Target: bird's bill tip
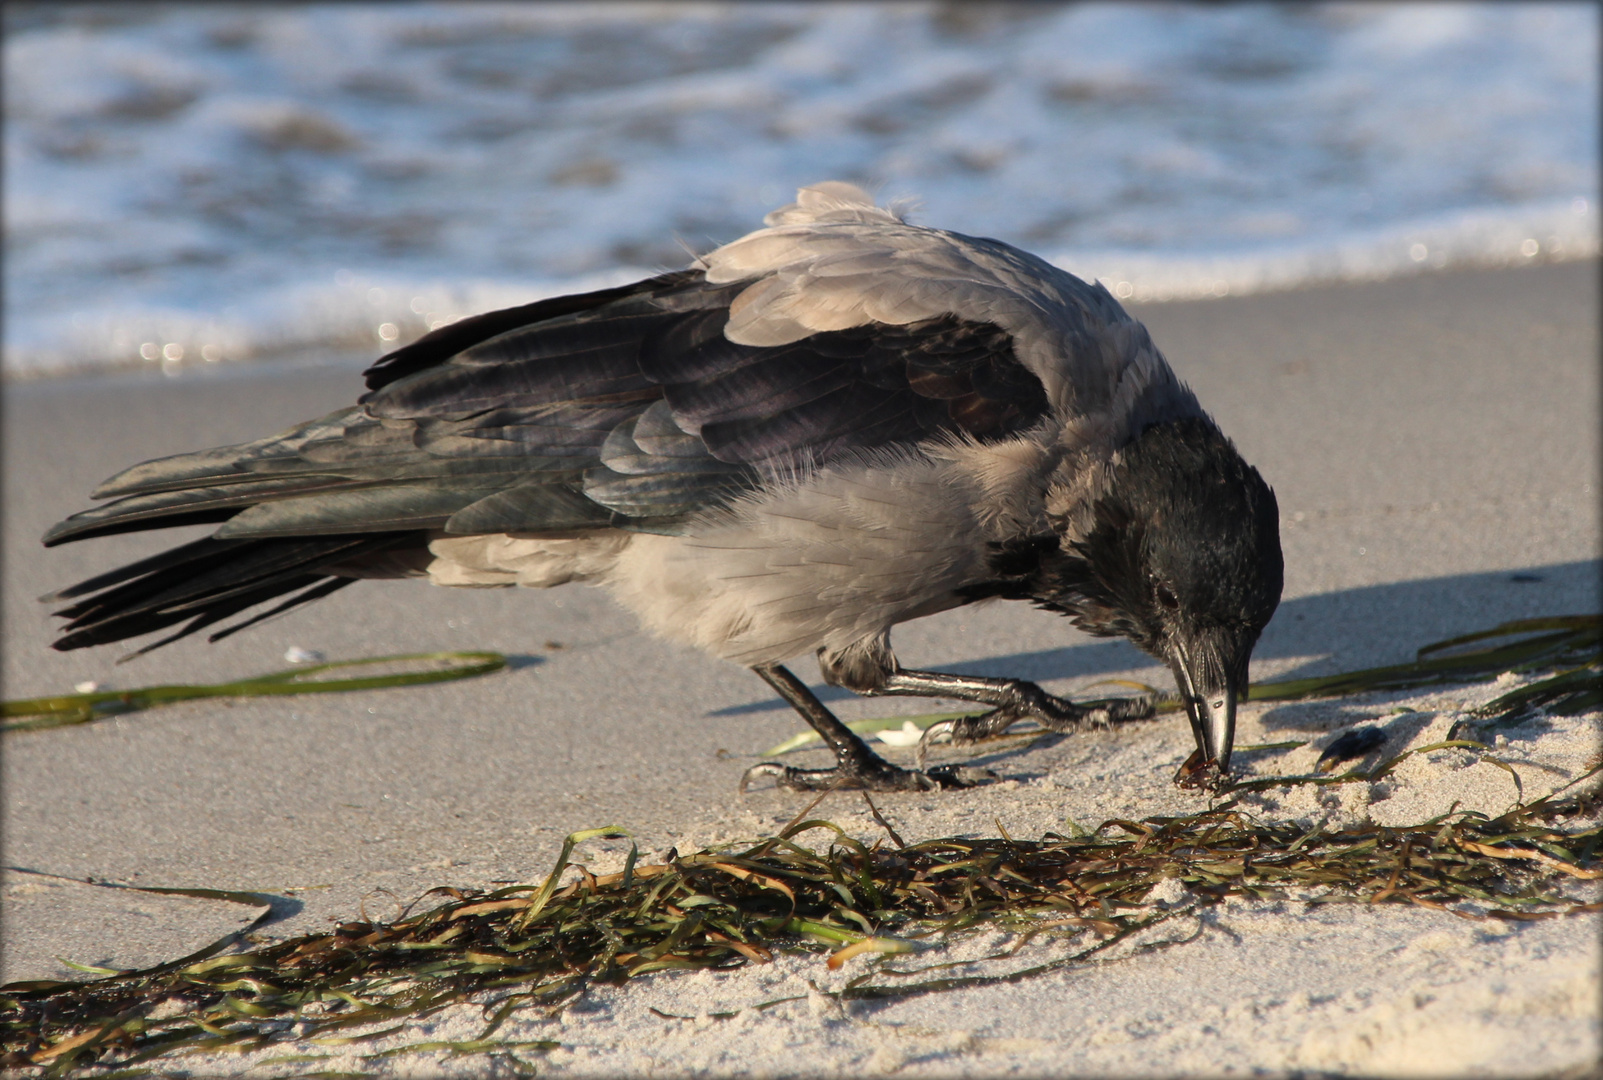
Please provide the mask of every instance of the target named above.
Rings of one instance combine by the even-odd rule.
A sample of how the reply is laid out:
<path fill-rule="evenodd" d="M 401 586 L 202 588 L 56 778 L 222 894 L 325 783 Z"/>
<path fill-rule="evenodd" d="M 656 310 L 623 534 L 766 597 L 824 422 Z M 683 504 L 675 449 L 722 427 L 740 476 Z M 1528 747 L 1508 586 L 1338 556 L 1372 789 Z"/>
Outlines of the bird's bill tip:
<path fill-rule="evenodd" d="M 1217 669 L 1216 665 L 1201 664 L 1182 650 L 1174 666 L 1180 693 L 1190 720 L 1198 752 L 1187 766 L 1194 769 L 1213 764 L 1221 774 L 1228 770 L 1233 749 L 1238 693 L 1229 680 L 1209 678 L 1206 672 Z"/>
<path fill-rule="evenodd" d="M 1198 746 L 1205 760 L 1215 763 L 1222 773 L 1228 770 L 1234 742 L 1236 705 L 1236 692 L 1228 687 L 1215 693 L 1200 695 L 1192 700 L 1195 717 L 1194 725 Z"/>

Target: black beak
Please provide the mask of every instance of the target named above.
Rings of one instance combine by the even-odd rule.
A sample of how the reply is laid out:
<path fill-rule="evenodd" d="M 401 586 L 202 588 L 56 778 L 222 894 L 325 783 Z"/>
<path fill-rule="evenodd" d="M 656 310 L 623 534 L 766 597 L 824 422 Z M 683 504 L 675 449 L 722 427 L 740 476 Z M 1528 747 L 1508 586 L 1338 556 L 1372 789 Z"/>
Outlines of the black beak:
<path fill-rule="evenodd" d="M 1186 638 L 1176 638 L 1171 647 L 1171 665 L 1190 720 L 1198 752 L 1193 760 L 1195 768 L 1215 764 L 1220 775 L 1227 773 L 1233 747 L 1237 701 L 1245 696 L 1244 679 L 1233 674 L 1246 665 L 1234 663 L 1229 643 L 1214 635 L 1200 634 Z"/>

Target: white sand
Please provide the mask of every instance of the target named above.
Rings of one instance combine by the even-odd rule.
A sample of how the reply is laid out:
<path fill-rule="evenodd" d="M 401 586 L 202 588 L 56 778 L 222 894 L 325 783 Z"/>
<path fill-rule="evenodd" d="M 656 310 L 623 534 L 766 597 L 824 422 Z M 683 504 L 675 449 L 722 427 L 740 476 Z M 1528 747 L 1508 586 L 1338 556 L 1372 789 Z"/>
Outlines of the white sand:
<path fill-rule="evenodd" d="M 989 928 L 931 942 L 915 956 L 858 958 L 831 972 L 823 954 L 790 955 L 735 971 L 659 974 L 619 987 L 594 987 L 554 1013 L 519 1012 L 495 1033 L 508 1043 L 556 1039 L 559 1049 L 515 1051 L 551 1075 L 1035 1075 L 1068 1071 L 1096 1075 L 1244 1075 L 1320 1071 L 1398 1076 L 1545 1076 L 1583 1069 L 1603 1052 L 1598 914 L 1524 923 L 1488 918 L 1477 904 L 1457 904 L 1455 914 L 1396 905 L 1306 902 L 1323 890 L 1273 904 L 1235 899 L 1210 906 L 1171 881 L 1148 898 L 1174 916 L 1087 961 L 1024 981 L 884 1002 L 842 1002 L 831 994 L 878 964 L 901 970 L 969 960 L 929 977 L 1014 972 L 1080 953 L 1092 939 L 1089 931 L 1047 933 L 1008 959 L 984 961 L 1018 944 L 1009 932 Z M 980 760 L 1013 778 L 960 796 L 878 797 L 882 811 L 907 841 L 954 835 L 1039 835 L 1072 819 L 1090 828 L 1109 817 L 1196 812 L 1199 800 L 1168 783 L 1190 746 L 1185 722 L 1173 718 L 1121 731 L 1073 737 Z M 1243 795 L 1241 807 L 1260 817 L 1332 828 L 1362 823 L 1416 824 L 1453 807 L 1497 815 L 1516 800 L 1514 779 L 1475 750 L 1450 749 L 1409 757 L 1384 781 Z M 1457 718 L 1513 685 L 1506 681 L 1427 694 L 1366 694 L 1331 702 L 1251 706 L 1240 724 L 1243 744 L 1306 739 L 1302 748 L 1242 754 L 1245 776 L 1307 773 L 1327 743 L 1358 722 L 1377 722 L 1389 736 L 1368 763 L 1443 740 Z M 363 1058 L 422 1040 L 474 1040 L 485 1028 L 488 996 L 410 1025 L 403 1032 L 349 1047 L 295 1041 L 250 1054 L 200 1055 L 170 1063 L 196 1075 L 291 1076 L 312 1068 L 411 1076 L 484 1075 L 486 1057 L 436 1051 Z M 1574 718 L 1540 716 L 1495 735 L 1495 754 L 1519 775 L 1527 801 L 1553 791 L 1598 762 L 1603 713 Z M 680 851 L 754 837 L 783 824 L 805 801 L 774 793 L 752 798 L 753 809 L 678 840 Z M 857 794 L 836 793 L 814 810 L 869 843 L 884 835 Z M 618 842 L 594 842 L 577 855 L 594 873 L 619 867 Z M 286 1054 L 320 1056 L 316 1062 L 272 1062 Z M 1577 895 L 1603 896 L 1591 885 L 1569 887 Z"/>

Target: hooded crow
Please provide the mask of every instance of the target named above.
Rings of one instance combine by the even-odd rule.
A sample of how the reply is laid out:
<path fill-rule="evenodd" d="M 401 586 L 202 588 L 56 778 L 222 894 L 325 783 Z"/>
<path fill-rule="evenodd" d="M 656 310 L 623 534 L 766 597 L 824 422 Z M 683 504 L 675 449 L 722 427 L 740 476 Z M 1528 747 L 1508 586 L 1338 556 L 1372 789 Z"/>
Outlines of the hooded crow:
<path fill-rule="evenodd" d="M 604 586 L 650 630 L 752 668 L 821 735 L 838 760 L 825 770 L 766 763 L 750 771 L 795 789 L 917 790 L 972 782 L 963 768 L 902 769 L 879 758 L 782 664 L 814 652 L 827 682 L 860 693 L 935 696 L 983 703 L 991 712 L 931 728 L 924 743 L 971 742 L 1029 718 L 1054 731 L 1151 715 L 1151 702 L 1088 710 L 1025 681 L 903 669 L 889 646 L 894 624 L 985 599 L 1030 600 L 1095 635 L 1124 636 L 1171 667 L 1190 718 L 1197 750 L 1180 774 L 1191 783 L 1217 783 L 1226 773 L 1251 650 L 1278 603 L 1283 576 L 1275 496 L 1177 378 L 1146 332 L 1106 291 L 1002 242 L 915 226 L 847 183 L 808 186 L 757 230 L 675 271 L 625 286 L 465 318 L 377 360 L 358 403 L 255 442 L 139 463 L 92 493 L 107 502 L 55 525 L 45 544 L 194 523 L 218 525 L 209 536 L 88 580 L 47 598 L 73 600 L 57 649 L 77 649 L 178 627 L 140 653 L 275 600 L 277 604 L 211 634 L 211 641 L 364 578 L 425 576 L 436 585 L 549 587 L 579 580 Z"/>

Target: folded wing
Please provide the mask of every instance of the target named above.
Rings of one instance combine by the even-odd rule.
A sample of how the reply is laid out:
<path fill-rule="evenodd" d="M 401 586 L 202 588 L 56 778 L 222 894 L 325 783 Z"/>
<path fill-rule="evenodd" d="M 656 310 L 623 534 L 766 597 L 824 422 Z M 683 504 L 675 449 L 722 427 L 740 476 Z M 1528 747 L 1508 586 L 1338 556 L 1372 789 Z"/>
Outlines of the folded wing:
<path fill-rule="evenodd" d="M 93 494 L 106 504 L 69 517 L 46 534 L 46 544 L 175 525 L 216 524 L 212 536 L 157 565 L 107 574 L 58 595 L 91 597 L 62 612 L 73 620 L 58 648 L 99 643 L 191 619 L 179 635 L 298 588 L 309 600 L 353 579 L 418 568 L 431 535 L 611 529 L 680 533 L 700 514 L 765 481 L 862 452 L 915 445 L 937 435 L 1003 438 L 1031 428 L 1071 401 L 1077 410 L 1114 399 L 1128 372 L 1145 385 L 1168 371 L 1139 328 L 1106 293 L 1003 245 L 907 226 L 845 185 L 825 186 L 769 218 L 778 224 L 713 253 L 695 267 L 615 289 L 545 301 L 461 320 L 382 358 L 365 374 L 369 390 L 355 405 L 255 442 L 147 462 L 112 477 Z M 1054 366 L 1041 358 L 1053 348 L 1068 348 Z"/>

